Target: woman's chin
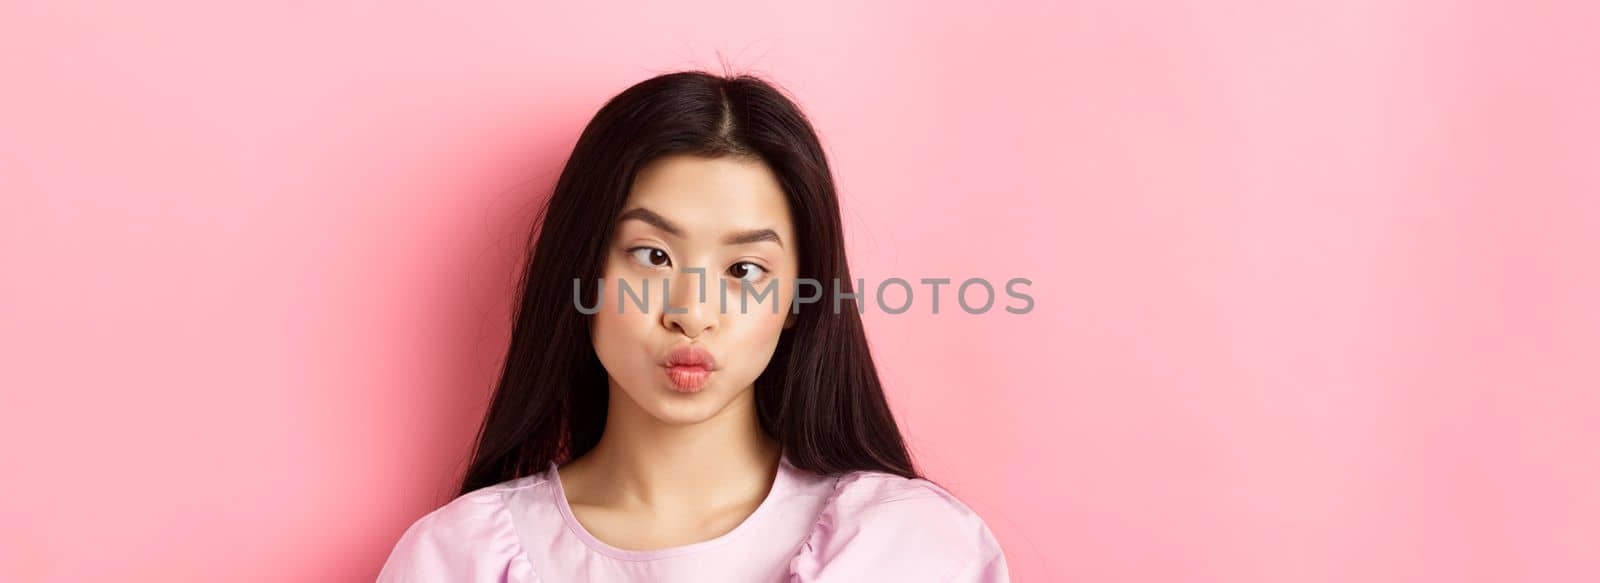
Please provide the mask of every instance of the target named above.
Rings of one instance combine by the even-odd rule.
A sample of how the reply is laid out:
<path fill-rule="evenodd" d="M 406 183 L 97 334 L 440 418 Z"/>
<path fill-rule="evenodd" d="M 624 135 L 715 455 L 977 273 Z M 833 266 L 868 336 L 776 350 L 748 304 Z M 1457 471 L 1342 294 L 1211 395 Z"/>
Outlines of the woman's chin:
<path fill-rule="evenodd" d="M 663 385 L 657 391 L 646 408 L 651 415 L 664 423 L 677 424 L 691 424 L 698 423 L 711 419 L 727 409 L 737 395 L 727 395 L 714 383 L 708 383 L 697 391 L 691 392 L 682 392 L 669 385 Z"/>
<path fill-rule="evenodd" d="M 686 401 L 680 398 L 676 400 L 666 399 L 656 405 L 650 413 L 654 417 L 663 423 L 675 425 L 690 425 L 703 422 L 716 416 L 721 408 L 712 403 L 704 401 Z"/>

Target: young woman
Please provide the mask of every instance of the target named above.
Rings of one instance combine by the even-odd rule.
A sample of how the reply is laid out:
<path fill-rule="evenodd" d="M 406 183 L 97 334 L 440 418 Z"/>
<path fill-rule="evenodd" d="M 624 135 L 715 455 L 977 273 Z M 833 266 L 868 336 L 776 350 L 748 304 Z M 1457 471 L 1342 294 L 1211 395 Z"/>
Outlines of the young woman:
<path fill-rule="evenodd" d="M 648 78 L 609 100 L 584 129 L 540 217 L 522 279 L 509 350 L 458 498 L 416 521 L 400 538 L 378 578 L 381 583 L 466 581 L 1007 582 L 1006 557 L 983 520 L 948 491 L 918 475 L 885 399 L 852 298 L 834 310 L 833 282 L 850 291 L 840 212 L 830 169 L 811 124 L 790 100 L 759 78 L 683 72 Z M 818 289 L 790 285 L 804 278 L 820 283 L 822 301 L 811 301 Z"/>

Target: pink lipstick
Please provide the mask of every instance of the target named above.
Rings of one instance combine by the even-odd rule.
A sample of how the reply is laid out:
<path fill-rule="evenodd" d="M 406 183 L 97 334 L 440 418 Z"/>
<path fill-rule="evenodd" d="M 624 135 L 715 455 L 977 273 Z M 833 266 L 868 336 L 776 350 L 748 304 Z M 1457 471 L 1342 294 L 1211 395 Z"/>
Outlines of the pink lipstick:
<path fill-rule="evenodd" d="M 697 345 L 683 345 L 672 350 L 661 362 L 674 389 L 681 392 L 696 392 L 704 386 L 712 373 L 717 367 L 710 353 Z"/>

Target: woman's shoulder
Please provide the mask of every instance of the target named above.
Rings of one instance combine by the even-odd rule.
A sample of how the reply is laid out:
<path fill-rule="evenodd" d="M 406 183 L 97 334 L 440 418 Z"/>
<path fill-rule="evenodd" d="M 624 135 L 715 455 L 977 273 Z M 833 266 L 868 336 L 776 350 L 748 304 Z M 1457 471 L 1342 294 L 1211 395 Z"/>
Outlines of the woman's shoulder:
<path fill-rule="evenodd" d="M 489 581 L 532 582 L 538 580 L 521 547 L 507 502 L 508 497 L 517 492 L 546 485 L 547 475 L 541 473 L 481 488 L 461 495 L 413 522 L 397 541 L 378 577 L 378 583 L 405 583 L 429 581 Z"/>
<path fill-rule="evenodd" d="M 797 581 L 870 580 L 915 580 L 981 582 L 1009 581 L 1004 553 L 983 518 L 953 493 L 929 480 L 873 471 L 858 471 L 839 476 L 814 528 L 790 567 Z"/>

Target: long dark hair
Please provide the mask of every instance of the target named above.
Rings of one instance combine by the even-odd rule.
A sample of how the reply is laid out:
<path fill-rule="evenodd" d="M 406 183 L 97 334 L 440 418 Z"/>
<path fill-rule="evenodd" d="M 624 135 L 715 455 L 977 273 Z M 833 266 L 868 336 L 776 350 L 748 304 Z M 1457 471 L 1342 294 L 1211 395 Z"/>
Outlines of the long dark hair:
<path fill-rule="evenodd" d="M 660 75 L 631 86 L 607 102 L 584 128 L 529 238 L 528 259 L 521 274 L 508 351 L 459 493 L 544 471 L 552 460 L 562 464 L 594 448 L 603 431 L 609 395 L 607 376 L 592 346 L 588 318 L 573 305 L 575 278 L 589 288 L 602 276 L 607 247 L 637 171 L 654 158 L 669 154 L 740 157 L 764 162 L 778 178 L 786 194 L 799 239 L 799 276 L 822 282 L 826 293 L 837 280 L 842 291 L 851 291 L 839 206 L 832 174 L 813 127 L 797 106 L 774 86 L 754 76 L 687 71 Z M 871 469 L 911 478 L 919 477 L 886 401 L 853 299 L 833 313 L 831 300 L 801 305 L 794 326 L 783 331 L 770 363 L 753 385 L 760 428 L 779 443 L 794 466 L 824 475 Z M 585 289 L 585 306 L 594 305 L 596 289 Z"/>

